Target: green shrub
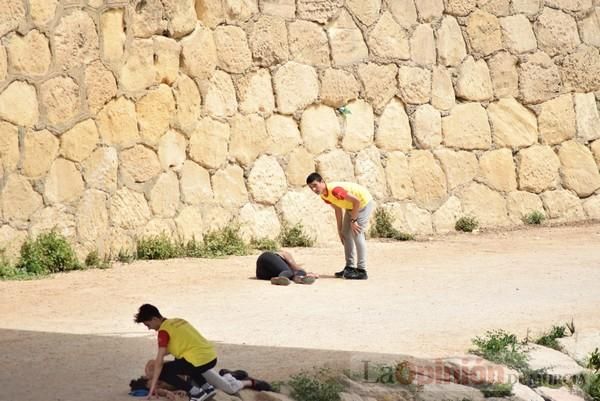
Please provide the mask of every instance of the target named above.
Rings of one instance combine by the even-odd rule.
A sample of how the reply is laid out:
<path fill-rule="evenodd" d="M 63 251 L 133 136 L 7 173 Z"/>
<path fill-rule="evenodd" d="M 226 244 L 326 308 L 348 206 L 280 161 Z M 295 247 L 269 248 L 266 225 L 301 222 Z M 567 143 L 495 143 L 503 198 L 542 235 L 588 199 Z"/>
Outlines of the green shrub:
<path fill-rule="evenodd" d="M 297 223 L 290 227 L 288 224 L 284 223 L 280 234 L 278 238 L 279 243 L 284 247 L 311 247 L 314 245 L 315 239 L 311 237 L 304 232 L 304 228 L 301 223 Z"/>
<path fill-rule="evenodd" d="M 496 383 L 494 384 L 490 384 L 483 386 L 479 388 L 480 390 L 486 398 L 491 397 L 498 397 L 500 398 L 505 397 L 509 397 L 512 393 L 512 383 Z"/>
<path fill-rule="evenodd" d="M 18 272 L 14 265 L 10 263 L 8 259 L 5 255 L 5 251 L 2 249 L 0 249 L 0 279 L 7 279 L 12 278 L 18 275 Z"/>
<path fill-rule="evenodd" d="M 474 217 L 469 216 L 465 216 L 458 219 L 455 224 L 455 228 L 457 231 L 470 232 L 471 232 L 476 229 L 479 225 L 478 220 Z"/>
<path fill-rule="evenodd" d="M 539 225 L 545 220 L 545 216 L 542 212 L 538 211 L 533 211 L 523 217 L 523 221 L 527 224 L 532 225 Z"/>
<path fill-rule="evenodd" d="M 537 344 L 555 349 L 560 351 L 560 347 L 556 339 L 558 338 L 562 338 L 566 336 L 566 326 L 558 326 L 554 325 L 549 332 L 545 333 L 533 342 Z"/>
<path fill-rule="evenodd" d="M 414 240 L 414 236 L 412 234 L 401 232 L 393 227 L 393 219 L 389 212 L 388 212 L 383 208 L 377 208 L 375 212 L 375 223 L 372 227 L 370 231 L 370 236 L 374 238 L 384 238 L 393 239 L 401 241 L 405 241 Z"/>
<path fill-rule="evenodd" d="M 583 391 L 594 401 L 600 401 L 600 374 L 597 370 L 596 372 L 583 373 L 579 381 L 580 386 Z"/>
<path fill-rule="evenodd" d="M 109 257 L 100 258 L 98 252 L 95 250 L 88 253 L 84 262 L 86 267 L 90 268 L 107 269 L 111 267 L 111 262 Z"/>
<path fill-rule="evenodd" d="M 118 253 L 116 259 L 118 262 L 125 263 L 130 263 L 134 261 L 136 256 L 136 252 L 135 251 L 131 251 L 121 248 Z"/>
<path fill-rule="evenodd" d="M 483 337 L 475 337 L 471 342 L 477 347 L 469 351 L 490 361 L 505 365 L 518 370 L 527 368 L 527 357 L 522 351 L 520 345 L 517 341 L 517 337 L 513 334 L 508 333 L 502 330 L 487 331 Z"/>
<path fill-rule="evenodd" d="M 17 268 L 24 273 L 37 275 L 74 270 L 79 269 L 82 267 L 78 260 L 72 247 L 62 235 L 53 231 L 38 236 L 35 240 L 28 239 L 21 247 L 21 253 Z"/>
<path fill-rule="evenodd" d="M 170 239 L 167 235 L 163 233 L 164 234 L 145 237 L 138 240 L 136 246 L 136 255 L 137 259 L 146 260 L 161 260 L 173 258 L 181 256 L 181 250 L 178 244 Z"/>
<path fill-rule="evenodd" d="M 531 369 L 526 367 L 519 369 L 520 374 L 519 381 L 520 383 L 529 387 L 534 388 L 542 386 L 547 387 L 555 387 L 557 383 L 557 376 L 547 375 L 547 368 L 537 369 Z"/>
<path fill-rule="evenodd" d="M 241 237 L 239 233 L 239 226 L 235 225 L 230 225 L 219 230 L 209 232 L 204 236 L 202 248 L 202 257 L 212 258 L 233 255 L 239 255 L 237 256 L 247 255 L 249 251 L 248 246 Z"/>
<path fill-rule="evenodd" d="M 325 372 L 321 371 L 318 375 L 309 375 L 305 373 L 301 373 L 292 377 L 288 383 L 291 388 L 291 398 L 292 398 L 298 401 L 340 401 L 340 393 L 343 389 L 342 385 L 334 378 L 330 376 Z"/>
<path fill-rule="evenodd" d="M 597 346 L 596 349 L 591 353 L 587 359 L 587 362 L 586 367 L 591 370 L 592 370 L 597 373 L 600 372 L 600 354 L 599 349 Z"/>
<path fill-rule="evenodd" d="M 250 243 L 250 246 L 255 249 L 257 249 L 263 251 L 276 251 L 280 249 L 279 243 L 276 240 L 268 238 L 261 238 L 257 239 L 253 238 Z"/>

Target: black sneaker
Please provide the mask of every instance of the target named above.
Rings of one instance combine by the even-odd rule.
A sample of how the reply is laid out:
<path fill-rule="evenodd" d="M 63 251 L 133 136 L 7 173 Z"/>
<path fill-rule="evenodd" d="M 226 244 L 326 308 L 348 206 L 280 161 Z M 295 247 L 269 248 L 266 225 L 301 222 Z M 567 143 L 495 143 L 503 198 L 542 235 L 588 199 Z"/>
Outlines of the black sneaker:
<path fill-rule="evenodd" d="M 215 388 L 213 386 L 209 386 L 205 389 L 203 388 L 198 394 L 194 395 L 189 394 L 189 400 L 192 401 L 204 401 L 208 400 L 214 396 L 215 396 L 216 392 Z"/>
<path fill-rule="evenodd" d="M 337 278 L 342 278 L 351 271 L 355 269 L 354 268 L 349 266 L 345 266 L 344 269 L 338 272 L 335 272 L 334 275 Z"/>
<path fill-rule="evenodd" d="M 345 280 L 346 279 L 355 280 L 365 280 L 369 278 L 365 269 L 358 269 L 358 268 L 344 275 Z"/>

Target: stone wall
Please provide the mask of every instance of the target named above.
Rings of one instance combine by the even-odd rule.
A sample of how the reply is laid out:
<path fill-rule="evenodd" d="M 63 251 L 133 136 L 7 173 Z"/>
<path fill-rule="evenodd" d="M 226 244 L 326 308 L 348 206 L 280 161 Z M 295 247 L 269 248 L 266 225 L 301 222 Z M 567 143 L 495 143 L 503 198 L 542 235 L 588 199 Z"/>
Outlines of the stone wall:
<path fill-rule="evenodd" d="M 136 237 L 163 232 L 185 238 L 197 237 L 237 219 L 247 237 L 276 237 L 283 222 L 301 222 L 320 241 L 335 239 L 334 213 L 304 186 L 305 175 L 316 169 L 328 179 L 353 180 L 368 186 L 378 201 L 393 213 L 399 230 L 425 234 L 451 231 L 459 216 L 475 215 L 484 228 L 520 225 L 523 214 L 542 209 L 553 222 L 600 218 L 600 121 L 597 102 L 600 95 L 600 0 L 2 0 L 0 8 L 0 245 L 13 255 L 26 237 L 54 228 L 68 237 L 82 254 L 95 248 L 104 254 L 131 246 Z"/>

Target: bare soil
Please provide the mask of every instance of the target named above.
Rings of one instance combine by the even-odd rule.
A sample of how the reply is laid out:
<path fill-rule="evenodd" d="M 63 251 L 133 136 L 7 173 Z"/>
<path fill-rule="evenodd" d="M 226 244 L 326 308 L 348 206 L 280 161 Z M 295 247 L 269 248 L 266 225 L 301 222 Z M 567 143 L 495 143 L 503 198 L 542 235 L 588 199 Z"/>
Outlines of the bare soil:
<path fill-rule="evenodd" d="M 323 275 L 314 285 L 275 286 L 253 279 L 256 255 L 214 260 L 185 259 L 116 265 L 112 269 L 75 272 L 32 281 L 0 282 L 0 401 L 79 401 L 132 400 L 127 394 L 129 380 L 142 374 L 145 361 L 155 356 L 155 334 L 132 322 L 132 317 L 140 303 L 154 303 L 166 317 L 185 317 L 218 346 L 219 366 L 245 369 L 268 380 L 284 379 L 290 374 L 327 363 L 335 367 L 345 367 L 369 353 L 438 357 L 466 353 L 472 338 L 494 328 L 502 328 L 523 337 L 529 332 L 531 336 L 573 319 L 577 329 L 600 329 L 600 224 L 582 226 L 527 229 L 516 231 L 437 237 L 415 242 L 369 242 L 369 281 L 351 281 L 326 277 L 343 266 L 343 249 L 339 243 L 319 248 L 290 250 L 306 269 Z"/>

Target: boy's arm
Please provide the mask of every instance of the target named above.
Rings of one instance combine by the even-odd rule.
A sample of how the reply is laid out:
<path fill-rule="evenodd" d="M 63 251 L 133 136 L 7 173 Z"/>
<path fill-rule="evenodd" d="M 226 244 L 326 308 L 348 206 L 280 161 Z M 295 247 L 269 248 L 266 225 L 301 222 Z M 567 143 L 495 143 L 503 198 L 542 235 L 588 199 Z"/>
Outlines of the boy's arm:
<path fill-rule="evenodd" d="M 151 399 L 154 394 L 156 390 L 156 386 L 163 367 L 164 358 L 167 353 L 167 347 L 159 347 L 156 358 L 154 362 L 154 368 L 152 380 L 150 388 L 150 391 L 148 395 L 148 399 Z"/>
<path fill-rule="evenodd" d="M 334 208 L 336 218 L 338 233 L 340 239 L 342 243 L 344 243 L 343 230 L 342 224 L 343 220 L 343 212 L 341 208 L 332 204 L 331 206 Z"/>
<path fill-rule="evenodd" d="M 301 268 L 290 253 L 286 251 L 280 251 L 278 253 L 293 271 L 297 271 L 302 269 Z"/>

